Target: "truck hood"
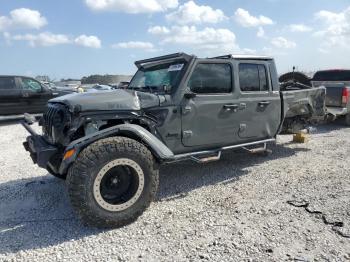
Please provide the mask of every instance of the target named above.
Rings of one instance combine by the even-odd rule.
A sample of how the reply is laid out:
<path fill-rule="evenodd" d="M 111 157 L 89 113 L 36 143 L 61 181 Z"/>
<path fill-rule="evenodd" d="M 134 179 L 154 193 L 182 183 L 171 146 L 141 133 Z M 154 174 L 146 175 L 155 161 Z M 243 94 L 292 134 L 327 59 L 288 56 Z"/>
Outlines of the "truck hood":
<path fill-rule="evenodd" d="M 108 91 L 103 91 L 91 93 L 76 93 L 63 96 L 52 99 L 48 102 L 53 103 L 59 103 L 67 105 L 70 109 L 72 111 L 78 110 L 82 112 L 87 111 L 129 110 L 135 110 L 135 111 L 160 105 L 160 99 L 158 95 L 154 94 L 141 92 L 130 90 L 125 90 L 120 89 L 116 90 Z"/>

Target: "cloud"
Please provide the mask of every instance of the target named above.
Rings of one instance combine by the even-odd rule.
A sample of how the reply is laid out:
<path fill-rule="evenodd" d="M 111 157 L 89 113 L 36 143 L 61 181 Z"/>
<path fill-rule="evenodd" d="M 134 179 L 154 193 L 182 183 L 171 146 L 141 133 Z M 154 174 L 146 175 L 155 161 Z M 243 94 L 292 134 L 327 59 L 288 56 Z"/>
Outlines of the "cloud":
<path fill-rule="evenodd" d="M 258 17 L 252 16 L 248 11 L 241 8 L 238 8 L 235 13 L 234 18 L 238 24 L 239 23 L 241 26 L 246 27 L 255 27 L 274 24 L 274 22 L 269 18 L 265 16 L 261 15 Z"/>
<path fill-rule="evenodd" d="M 17 29 L 39 29 L 47 24 L 47 19 L 41 15 L 39 11 L 29 9 L 25 8 L 20 8 L 18 9 L 12 10 L 9 15 L 10 16 L 0 16 L 0 31 L 7 31 Z"/>
<path fill-rule="evenodd" d="M 321 43 L 321 50 L 327 51 L 331 48 L 337 46 L 345 48 L 349 48 L 350 34 L 350 6 L 343 11 L 338 13 L 323 10 L 316 13 L 314 18 L 319 21 L 322 25 L 321 29 L 313 34 L 314 36 L 322 39 Z"/>
<path fill-rule="evenodd" d="M 78 45 L 83 46 L 91 48 L 101 48 L 101 41 L 98 37 L 94 36 L 80 35 L 73 41 Z"/>
<path fill-rule="evenodd" d="M 243 54 L 252 55 L 256 54 L 257 52 L 258 51 L 254 49 L 244 48 L 243 47 L 242 52 Z"/>
<path fill-rule="evenodd" d="M 310 32 L 314 29 L 310 27 L 303 24 L 291 24 L 289 27 L 290 31 L 293 32 Z"/>
<path fill-rule="evenodd" d="M 127 42 L 123 42 L 117 43 L 112 45 L 112 48 L 132 49 L 139 49 L 148 51 L 152 51 L 155 50 L 154 46 L 153 44 L 149 42 L 135 41 L 131 41 Z"/>
<path fill-rule="evenodd" d="M 29 46 L 34 47 L 48 47 L 60 45 L 65 45 L 69 44 L 73 45 L 82 46 L 93 48 L 101 48 L 101 41 L 95 36 L 91 36 L 81 35 L 75 38 L 71 38 L 70 36 L 63 34 L 54 34 L 50 32 L 44 32 L 37 34 L 20 34 L 12 35 L 8 32 L 4 32 L 4 37 L 8 45 L 13 41 L 24 41 L 28 42 Z"/>
<path fill-rule="evenodd" d="M 281 51 L 280 49 L 278 50 L 275 48 L 267 47 L 263 47 L 262 50 L 262 54 L 269 56 L 273 56 L 271 57 L 278 56 L 285 56 L 289 54 L 285 51 Z"/>
<path fill-rule="evenodd" d="M 59 34 L 53 34 L 49 32 L 44 32 L 42 33 L 36 34 L 32 34 L 14 35 L 12 36 L 7 33 L 7 39 L 9 40 L 22 41 L 27 41 L 31 47 L 43 46 L 45 47 L 58 45 L 67 44 L 71 43 L 71 41 L 67 35 Z"/>
<path fill-rule="evenodd" d="M 260 26 L 257 33 L 257 37 L 261 38 L 265 38 L 265 32 L 263 28 L 261 27 Z"/>
<path fill-rule="evenodd" d="M 329 54 L 330 52 L 330 51 L 322 48 L 318 48 L 318 51 L 323 54 Z"/>
<path fill-rule="evenodd" d="M 204 51 L 208 51 L 209 53 L 226 52 L 236 52 L 240 50 L 236 42 L 236 38 L 235 34 L 231 31 L 227 29 L 220 29 L 207 27 L 199 31 L 195 26 L 174 26 L 169 29 L 170 33 L 159 35 L 161 38 L 161 44 L 164 45 L 174 44 L 181 45 L 189 47 L 194 47 Z"/>
<path fill-rule="evenodd" d="M 324 10 L 320 11 L 315 14 L 315 18 L 328 24 L 339 23 L 345 22 L 344 21 L 346 17 L 346 12 L 349 10 L 350 6 L 348 9 L 343 12 L 337 13 L 332 12 Z"/>
<path fill-rule="evenodd" d="M 148 29 L 148 32 L 154 35 L 156 35 L 169 34 L 170 32 L 170 31 L 167 27 L 163 26 L 153 26 Z"/>
<path fill-rule="evenodd" d="M 91 9 L 95 11 L 108 11 L 123 12 L 133 14 L 144 13 L 148 13 L 163 12 L 169 9 L 176 8 L 178 5 L 178 0 L 85 0 L 86 5 Z"/>
<path fill-rule="evenodd" d="M 276 37 L 272 39 L 271 42 L 272 45 L 278 48 L 289 49 L 294 48 L 296 47 L 296 43 L 292 41 L 285 39 L 287 38 L 281 37 Z"/>
<path fill-rule="evenodd" d="M 212 7 L 204 5 L 201 6 L 196 4 L 194 1 L 190 1 L 180 6 L 176 11 L 166 15 L 166 20 L 177 23 L 181 25 L 190 24 L 194 24 L 211 23 L 215 24 L 227 19 L 222 10 L 218 9 L 213 9 Z"/>

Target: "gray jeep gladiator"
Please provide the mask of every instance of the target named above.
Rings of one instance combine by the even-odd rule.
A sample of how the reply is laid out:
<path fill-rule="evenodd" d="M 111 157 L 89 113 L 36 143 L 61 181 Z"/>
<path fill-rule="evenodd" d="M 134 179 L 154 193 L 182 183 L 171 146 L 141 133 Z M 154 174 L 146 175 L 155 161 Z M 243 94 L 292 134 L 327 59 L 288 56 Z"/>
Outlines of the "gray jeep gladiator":
<path fill-rule="evenodd" d="M 23 125 L 31 134 L 24 143 L 25 150 L 29 151 L 34 162 L 55 176 L 66 179 L 68 190 L 72 205 L 78 214 L 86 224 L 98 227 L 119 227 L 132 222 L 149 206 L 157 191 L 159 176 L 159 165 L 182 160 L 192 160 L 202 163 L 220 159 L 221 151 L 230 149 L 262 146 L 266 149 L 266 143 L 275 141 L 277 135 L 285 124 L 289 125 L 296 122 L 305 124 L 324 117 L 325 109 L 325 88 L 321 87 L 305 90 L 280 91 L 274 60 L 268 57 L 230 55 L 204 59 L 182 53 L 178 53 L 135 62 L 138 69 L 127 88 L 96 93 L 73 94 L 49 100 L 47 109 L 39 123 L 42 127 L 42 135 L 37 134 L 29 125 L 35 121 L 27 114 Z"/>

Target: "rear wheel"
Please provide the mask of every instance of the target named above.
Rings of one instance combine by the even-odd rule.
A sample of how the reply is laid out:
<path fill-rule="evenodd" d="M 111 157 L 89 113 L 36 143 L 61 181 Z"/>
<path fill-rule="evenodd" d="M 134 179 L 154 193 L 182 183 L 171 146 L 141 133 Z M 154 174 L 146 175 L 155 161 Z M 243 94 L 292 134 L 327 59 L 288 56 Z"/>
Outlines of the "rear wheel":
<path fill-rule="evenodd" d="M 68 190 L 72 205 L 82 219 L 86 224 L 98 227 L 119 227 L 130 223 L 137 219 L 150 204 L 154 198 L 158 187 L 159 173 L 151 153 L 144 145 L 132 139 L 121 137 L 114 137 L 101 140 L 92 144 L 83 151 L 70 169 L 67 178 Z"/>

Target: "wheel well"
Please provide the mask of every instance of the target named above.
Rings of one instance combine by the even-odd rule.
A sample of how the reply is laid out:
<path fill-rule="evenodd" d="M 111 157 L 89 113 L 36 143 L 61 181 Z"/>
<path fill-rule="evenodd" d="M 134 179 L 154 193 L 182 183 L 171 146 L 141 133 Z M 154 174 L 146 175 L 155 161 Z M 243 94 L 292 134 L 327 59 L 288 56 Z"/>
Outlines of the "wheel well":
<path fill-rule="evenodd" d="M 99 129 L 99 131 L 118 125 L 125 124 L 130 123 L 128 124 L 133 124 L 138 125 L 142 127 L 148 131 L 151 132 L 151 128 L 143 121 L 139 119 L 126 120 L 122 119 L 115 119 L 111 120 L 108 120 L 106 124 L 101 126 Z"/>
<path fill-rule="evenodd" d="M 138 136 L 135 133 L 126 131 L 121 131 L 114 135 L 109 137 L 124 137 L 132 139 L 140 143 L 146 147 L 151 153 L 153 156 L 155 160 L 158 164 L 161 163 L 161 160 L 154 151 L 154 150 L 150 145 L 146 143 Z"/>

